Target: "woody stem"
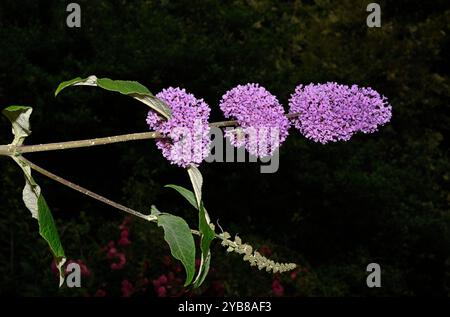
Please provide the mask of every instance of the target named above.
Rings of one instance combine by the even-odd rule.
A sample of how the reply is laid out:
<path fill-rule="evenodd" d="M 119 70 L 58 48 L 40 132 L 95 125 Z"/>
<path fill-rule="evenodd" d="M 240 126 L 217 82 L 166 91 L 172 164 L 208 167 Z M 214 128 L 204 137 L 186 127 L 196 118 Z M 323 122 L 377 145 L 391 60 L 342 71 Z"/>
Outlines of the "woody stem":
<path fill-rule="evenodd" d="M 25 153 L 39 152 L 59 150 L 88 147 L 124 142 L 149 139 L 157 139 L 166 138 L 160 132 L 144 132 L 142 133 L 136 133 L 106 137 L 64 142 L 30 145 L 18 146 L 10 144 L 11 145 L 0 145 L 0 155 L 5 155 L 9 156 L 14 155 L 19 155 Z M 212 122 L 209 127 L 219 127 L 217 128 L 229 127 L 238 125 L 238 121 L 234 120 L 228 121 Z M 293 118 L 298 116 L 298 113 L 294 113 L 285 115 L 289 118 Z"/>

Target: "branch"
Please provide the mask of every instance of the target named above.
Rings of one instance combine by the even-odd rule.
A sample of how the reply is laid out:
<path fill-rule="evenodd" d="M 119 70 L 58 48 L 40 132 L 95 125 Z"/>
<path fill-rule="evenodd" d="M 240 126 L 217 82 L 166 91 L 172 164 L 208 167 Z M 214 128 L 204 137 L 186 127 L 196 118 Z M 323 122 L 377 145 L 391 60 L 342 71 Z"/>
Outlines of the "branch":
<path fill-rule="evenodd" d="M 240 254 L 244 254 L 244 261 L 248 261 L 253 266 L 257 266 L 260 270 L 264 268 L 269 272 L 273 270 L 273 273 L 289 271 L 297 267 L 295 263 L 278 263 L 268 259 L 261 255 L 256 251 L 252 253 L 253 248 L 247 244 L 242 244 L 240 238 L 236 237 L 234 241 L 230 240 L 230 235 L 226 232 L 219 234 L 215 234 L 215 238 L 222 240 L 222 245 L 228 247 L 227 251 L 229 252 L 233 251 Z M 71 182 L 50 172 L 43 168 L 35 164 L 23 157 L 20 160 L 29 165 L 31 169 L 57 182 L 81 193 L 112 207 L 147 221 L 153 222 L 157 222 L 157 216 L 151 215 L 147 215 L 118 203 Z M 190 229 L 191 233 L 201 237 L 201 233 L 197 230 Z"/>
<path fill-rule="evenodd" d="M 22 154 L 25 153 L 38 152 L 59 150 L 75 148 L 88 147 L 123 142 L 138 140 L 162 138 L 164 137 L 158 132 L 145 132 L 143 133 L 137 133 L 113 136 L 107 137 L 73 141 L 53 143 L 34 145 L 22 146 L 6 145 L 0 146 L 0 155 Z"/>
<path fill-rule="evenodd" d="M 48 171 L 40 167 L 23 157 L 21 157 L 21 160 L 30 166 L 35 171 L 68 187 L 81 193 L 97 200 L 115 208 L 148 221 L 156 221 L 156 216 L 150 215 L 146 215 L 142 213 L 120 204 L 100 195 L 78 185 L 71 182 Z"/>
<path fill-rule="evenodd" d="M 30 166 L 30 168 L 39 173 L 59 183 L 79 192 L 114 208 L 120 210 L 137 217 L 151 222 L 157 222 L 157 217 L 153 215 L 146 215 L 140 212 L 113 201 L 105 197 L 91 191 L 67 180 L 61 177 L 56 175 L 45 169 L 35 164 L 23 157 L 20 157 L 22 161 Z M 200 232 L 196 230 L 191 229 L 191 233 L 200 236 Z M 216 238 L 221 238 L 217 234 Z"/>
<path fill-rule="evenodd" d="M 150 139 L 156 139 L 165 138 L 160 132 L 143 132 L 141 133 L 136 133 L 121 135 L 107 137 L 73 141 L 53 143 L 34 145 L 16 146 L 11 144 L 9 145 L 0 145 L 0 155 L 7 155 L 5 156 L 17 155 L 25 153 L 39 152 L 59 150 L 96 146 L 130 141 Z M 209 127 L 216 127 L 220 128 L 234 126 L 238 126 L 238 121 L 234 120 L 228 121 L 212 122 Z M 295 113 L 291 114 L 287 114 L 286 117 L 291 118 L 299 116 L 299 113 Z"/>

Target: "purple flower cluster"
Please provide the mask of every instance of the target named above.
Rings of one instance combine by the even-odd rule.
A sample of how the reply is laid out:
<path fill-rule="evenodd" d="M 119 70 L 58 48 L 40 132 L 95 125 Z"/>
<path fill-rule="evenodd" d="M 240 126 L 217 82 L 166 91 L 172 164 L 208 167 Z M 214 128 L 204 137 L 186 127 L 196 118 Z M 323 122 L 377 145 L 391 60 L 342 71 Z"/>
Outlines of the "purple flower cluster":
<path fill-rule="evenodd" d="M 289 101 L 290 113 L 299 113 L 298 117 L 292 119 L 294 126 L 306 137 L 320 143 L 334 142 L 340 140 L 348 141 L 355 132 L 371 133 L 377 131 L 379 125 L 383 125 L 390 121 L 392 108 L 387 102 L 386 98 L 371 88 L 361 88 L 356 85 L 348 86 L 331 82 L 324 84 L 310 84 L 305 86 L 301 85 L 297 86 Z"/>
<path fill-rule="evenodd" d="M 239 127 L 235 129 L 226 131 L 225 136 L 230 139 L 231 144 L 237 147 L 244 146 L 253 155 L 260 157 L 270 156 L 281 144 L 286 138 L 288 134 L 289 122 L 287 118 L 284 114 L 284 110 L 275 96 L 262 87 L 257 84 L 247 84 L 245 85 L 240 85 L 226 92 L 220 103 L 220 108 L 226 118 L 236 119 L 239 123 Z"/>
<path fill-rule="evenodd" d="M 209 135 L 209 127 L 208 122 L 210 111 L 209 106 L 201 99 L 196 99 L 193 95 L 188 93 L 183 89 L 170 87 L 161 91 L 156 97 L 166 102 L 172 112 L 172 117 L 166 121 L 162 119 L 159 115 L 152 110 L 149 112 L 146 120 L 151 130 L 157 131 L 167 137 L 156 142 L 164 157 L 168 159 L 171 163 L 181 167 L 196 166 L 202 162 L 209 154 L 211 142 Z"/>

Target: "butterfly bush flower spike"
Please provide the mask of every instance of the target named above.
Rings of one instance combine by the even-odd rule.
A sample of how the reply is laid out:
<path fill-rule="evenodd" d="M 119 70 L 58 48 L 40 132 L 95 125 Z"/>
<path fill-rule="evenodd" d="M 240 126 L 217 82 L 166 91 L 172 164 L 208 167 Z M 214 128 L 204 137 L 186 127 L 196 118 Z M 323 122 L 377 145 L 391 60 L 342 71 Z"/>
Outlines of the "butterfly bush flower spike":
<path fill-rule="evenodd" d="M 198 99 L 184 89 L 170 87 L 161 91 L 156 97 L 166 102 L 172 112 L 172 117 L 166 121 L 152 110 L 149 111 L 146 122 L 151 130 L 158 131 L 167 138 L 160 139 L 156 142 L 157 146 L 162 152 L 163 156 L 173 164 L 186 168 L 191 165 L 198 166 L 209 154 L 211 142 L 209 135 L 209 129 L 208 121 L 210 113 L 210 109 L 203 99 Z"/>
<path fill-rule="evenodd" d="M 392 108 L 387 102 L 386 98 L 371 88 L 358 87 L 357 85 L 348 86 L 330 82 L 325 84 L 310 84 L 305 86 L 301 85 L 297 86 L 289 101 L 290 113 L 299 113 L 299 116 L 292 119 L 293 125 L 306 137 L 314 141 L 324 144 L 330 142 L 335 142 L 340 140 L 345 141 L 349 140 L 353 134 L 357 132 L 370 133 L 377 131 L 378 127 L 385 124 L 390 121 Z"/>
<path fill-rule="evenodd" d="M 225 117 L 237 120 L 239 124 L 238 128 L 226 131 L 225 136 L 230 140 L 231 144 L 237 147 L 244 146 L 253 155 L 260 157 L 270 156 L 284 141 L 288 135 L 289 123 L 287 118 L 284 114 L 284 110 L 275 96 L 259 85 L 250 83 L 245 85 L 240 85 L 230 90 L 224 94 L 220 103 L 220 107 Z"/>

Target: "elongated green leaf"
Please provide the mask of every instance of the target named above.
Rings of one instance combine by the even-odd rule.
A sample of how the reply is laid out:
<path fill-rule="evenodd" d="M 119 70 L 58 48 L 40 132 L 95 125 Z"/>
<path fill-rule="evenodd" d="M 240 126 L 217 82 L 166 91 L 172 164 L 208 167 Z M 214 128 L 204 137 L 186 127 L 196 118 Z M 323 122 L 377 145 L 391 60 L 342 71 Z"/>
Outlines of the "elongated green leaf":
<path fill-rule="evenodd" d="M 187 170 L 193 187 L 197 203 L 197 207 L 198 205 L 199 207 L 202 200 L 202 191 L 203 179 L 201 174 L 197 167 L 193 166 L 189 166 Z"/>
<path fill-rule="evenodd" d="M 61 287 L 64 280 L 64 274 L 62 267 L 66 259 L 65 255 L 53 217 L 49 208 L 41 192 L 41 188 L 36 183 L 31 175 L 31 169 L 26 162 L 22 161 L 20 157 L 12 157 L 23 170 L 25 178 L 25 186 L 23 190 L 23 199 L 24 203 L 31 213 L 33 218 L 37 219 L 39 227 L 39 233 L 47 242 L 54 257 L 60 274 L 60 285 Z"/>
<path fill-rule="evenodd" d="M 44 197 L 41 195 L 39 195 L 38 200 L 38 219 L 40 226 L 39 231 L 42 237 L 48 242 L 51 249 L 56 258 L 60 260 L 60 259 L 65 257 L 64 249 L 63 249 L 56 227 L 53 217 Z"/>
<path fill-rule="evenodd" d="M 195 273 L 195 245 L 193 236 L 187 223 L 180 217 L 164 213 L 157 216 L 158 220 L 158 225 L 164 228 L 164 238 L 170 248 L 173 257 L 181 261 L 186 271 L 186 280 L 184 285 L 186 286 L 191 283 Z"/>
<path fill-rule="evenodd" d="M 68 81 L 62 82 L 55 91 L 55 96 L 65 88 L 71 86 L 83 85 L 92 86 L 96 86 L 111 91 L 118 92 L 122 94 L 130 96 L 152 108 L 154 110 L 166 118 L 171 118 L 171 110 L 165 103 L 157 98 L 143 85 L 135 81 L 113 80 L 106 78 L 98 78 L 94 75 L 87 78 L 78 77 Z"/>
<path fill-rule="evenodd" d="M 21 106 L 10 106 L 6 108 L 1 112 L 10 120 L 12 126 L 12 131 L 14 138 L 11 144 L 19 146 L 23 144 L 24 139 L 31 134 L 29 119 L 31 114 L 33 110 L 31 107 Z"/>
<path fill-rule="evenodd" d="M 201 263 L 198 274 L 194 282 L 194 287 L 196 288 L 200 286 L 203 282 L 209 270 L 210 262 L 211 259 L 210 246 L 215 237 L 215 233 L 212 229 L 206 217 L 206 212 L 203 205 L 203 202 L 201 202 L 199 212 L 199 230 L 201 234 L 200 249 L 201 247 Z"/>
<path fill-rule="evenodd" d="M 175 190 L 183 196 L 194 208 L 198 209 L 198 207 L 194 193 L 188 189 L 185 188 L 181 186 L 170 184 L 169 185 L 165 185 L 165 187 L 174 189 Z"/>

